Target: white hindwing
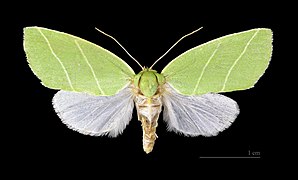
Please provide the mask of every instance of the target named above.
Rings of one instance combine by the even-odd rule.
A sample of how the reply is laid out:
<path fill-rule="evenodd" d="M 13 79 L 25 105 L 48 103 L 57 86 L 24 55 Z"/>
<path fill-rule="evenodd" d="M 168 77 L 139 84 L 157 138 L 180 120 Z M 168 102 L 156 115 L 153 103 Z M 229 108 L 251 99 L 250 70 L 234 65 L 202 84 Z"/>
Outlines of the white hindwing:
<path fill-rule="evenodd" d="M 162 96 L 163 96 L 164 113 L 163 116 L 168 126 L 168 130 L 182 133 L 188 136 L 196 136 L 200 135 L 207 136 L 212 136 L 216 135 L 231 125 L 231 124 L 236 118 L 239 113 L 239 109 L 237 103 L 233 100 L 225 96 L 219 94 L 211 93 L 206 94 L 198 96 L 190 96 L 182 95 L 175 91 L 169 84 L 164 84 L 165 91 Z"/>
<path fill-rule="evenodd" d="M 69 127 L 81 133 L 91 135 L 98 136 L 107 134 L 110 136 L 115 137 L 123 131 L 131 119 L 134 106 L 132 91 L 127 87 L 115 95 L 111 96 L 95 96 L 83 93 L 72 92 L 64 91 L 62 90 L 55 94 L 53 101 L 53 105 L 55 110 L 64 123 Z"/>

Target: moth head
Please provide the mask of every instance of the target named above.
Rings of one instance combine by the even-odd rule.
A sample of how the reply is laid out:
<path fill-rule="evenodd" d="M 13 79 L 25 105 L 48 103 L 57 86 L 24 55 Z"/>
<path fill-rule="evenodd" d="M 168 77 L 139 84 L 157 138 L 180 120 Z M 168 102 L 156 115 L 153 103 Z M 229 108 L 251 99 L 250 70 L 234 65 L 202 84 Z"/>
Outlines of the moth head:
<path fill-rule="evenodd" d="M 135 76 L 133 79 L 134 86 L 138 88 L 142 94 L 143 95 L 147 97 L 151 97 L 155 95 L 157 92 L 160 85 L 164 84 L 165 80 L 164 76 L 158 73 L 154 70 L 148 69 L 149 68 L 144 68 L 141 72 L 136 75 Z"/>

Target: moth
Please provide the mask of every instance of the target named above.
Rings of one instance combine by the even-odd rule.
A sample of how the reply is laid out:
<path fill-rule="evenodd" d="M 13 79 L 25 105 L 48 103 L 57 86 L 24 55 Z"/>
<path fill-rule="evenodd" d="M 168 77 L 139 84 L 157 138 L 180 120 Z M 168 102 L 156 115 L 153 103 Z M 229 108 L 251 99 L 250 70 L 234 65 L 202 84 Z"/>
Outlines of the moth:
<path fill-rule="evenodd" d="M 143 131 L 143 148 L 146 153 L 151 153 L 157 136 L 156 131 L 160 114 L 163 108 L 163 117 L 167 125 L 168 130 L 188 136 L 214 136 L 230 126 L 239 113 L 239 107 L 235 101 L 219 93 L 243 90 L 253 87 L 268 67 L 272 52 L 272 33 L 271 29 L 261 28 L 253 29 L 224 36 L 195 47 L 183 53 L 170 62 L 160 73 L 151 68 L 181 40 L 199 30 L 191 32 L 181 38 L 149 68 L 140 65 L 136 59 L 131 56 L 115 38 L 101 31 L 104 35 L 108 36 L 118 43 L 132 59 L 138 63 L 142 70 L 136 74 L 131 67 L 113 53 L 99 46 L 78 37 L 65 33 L 41 27 L 25 27 L 24 32 L 24 48 L 30 68 L 46 87 L 58 90 L 52 101 L 54 109 L 63 122 L 70 128 L 84 134 L 95 136 L 107 135 L 113 137 L 120 135 L 132 118 L 133 107 L 136 107 L 138 119 L 141 123 Z"/>

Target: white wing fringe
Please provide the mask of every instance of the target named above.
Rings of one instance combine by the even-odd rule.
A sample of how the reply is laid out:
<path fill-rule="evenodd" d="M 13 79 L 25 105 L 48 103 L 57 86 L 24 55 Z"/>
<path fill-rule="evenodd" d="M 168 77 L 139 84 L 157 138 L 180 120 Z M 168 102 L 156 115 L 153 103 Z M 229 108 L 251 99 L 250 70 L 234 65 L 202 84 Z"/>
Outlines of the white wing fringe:
<path fill-rule="evenodd" d="M 121 134 L 131 119 L 134 106 L 133 100 L 133 96 L 130 88 L 126 87 L 114 96 L 95 96 L 83 93 L 63 91 L 62 90 L 55 94 L 53 101 L 53 105 L 56 112 L 61 119 L 63 123 L 67 125 L 70 128 L 84 134 L 96 136 L 104 135 L 108 135 L 112 137 L 116 137 L 117 135 Z"/>
<path fill-rule="evenodd" d="M 239 107 L 235 101 L 225 96 L 219 94 L 211 93 L 206 94 L 198 96 L 189 96 L 181 95 L 168 84 L 164 84 L 165 90 L 163 94 L 163 99 L 164 111 L 163 115 L 164 119 L 167 123 L 169 131 L 174 131 L 189 136 L 196 136 L 200 135 L 207 136 L 214 136 L 225 129 L 229 127 L 239 114 Z"/>

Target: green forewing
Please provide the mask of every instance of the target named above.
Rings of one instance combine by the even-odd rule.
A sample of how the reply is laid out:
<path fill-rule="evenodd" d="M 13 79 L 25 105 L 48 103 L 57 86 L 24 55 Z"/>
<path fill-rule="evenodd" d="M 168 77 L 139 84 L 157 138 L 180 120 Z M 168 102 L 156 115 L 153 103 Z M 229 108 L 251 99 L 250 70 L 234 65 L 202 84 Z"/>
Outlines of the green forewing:
<path fill-rule="evenodd" d="M 198 46 L 187 51 L 176 58 L 172 61 L 163 69 L 162 73 L 166 78 L 168 83 L 180 93 L 186 95 L 195 95 L 204 94 L 210 92 L 227 92 L 237 90 L 243 90 L 252 87 L 262 75 L 268 66 L 271 57 L 272 49 L 272 31 L 269 29 L 254 29 L 229 35 L 219 38 Z"/>
<path fill-rule="evenodd" d="M 115 55 L 103 48 L 80 38 L 64 33 L 48 29 L 37 27 L 28 27 L 24 29 L 24 47 L 30 67 L 33 71 L 41 80 L 44 85 L 49 88 L 80 92 L 85 92 L 96 95 L 113 95 L 125 87 L 130 82 L 129 79 L 133 77 L 135 73 L 127 64 Z"/>

